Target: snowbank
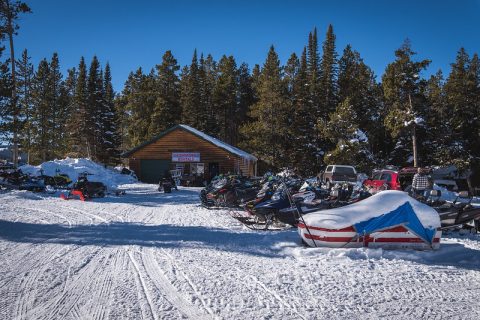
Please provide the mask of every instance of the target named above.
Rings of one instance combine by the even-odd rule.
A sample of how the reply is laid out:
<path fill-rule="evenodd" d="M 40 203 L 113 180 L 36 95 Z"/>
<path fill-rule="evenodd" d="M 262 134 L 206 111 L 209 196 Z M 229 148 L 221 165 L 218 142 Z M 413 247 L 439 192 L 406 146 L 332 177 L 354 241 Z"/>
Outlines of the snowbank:
<path fill-rule="evenodd" d="M 56 160 L 45 162 L 38 166 L 24 165 L 19 168 L 24 172 L 33 175 L 40 175 L 42 170 L 44 175 L 55 176 L 57 173 L 66 174 L 74 181 L 78 178 L 79 173 L 86 172 L 93 174 L 87 177 L 91 181 L 96 181 L 104 183 L 108 189 L 116 189 L 118 185 L 123 184 L 132 183 L 136 181 L 132 176 L 121 174 L 117 171 L 106 168 L 102 165 L 87 159 L 81 158 L 78 159 L 74 158 L 65 158 L 67 159 Z"/>
<path fill-rule="evenodd" d="M 331 229 L 340 229 L 348 227 L 360 222 L 368 220 L 372 218 L 380 216 L 398 208 L 406 202 L 409 202 L 422 224 L 426 228 L 436 228 L 440 227 L 440 221 L 438 213 L 432 208 L 410 197 L 407 193 L 400 191 L 396 191 L 391 190 L 379 193 L 359 202 L 341 208 L 326 210 L 316 213 L 311 213 L 303 217 L 307 225 Z"/>

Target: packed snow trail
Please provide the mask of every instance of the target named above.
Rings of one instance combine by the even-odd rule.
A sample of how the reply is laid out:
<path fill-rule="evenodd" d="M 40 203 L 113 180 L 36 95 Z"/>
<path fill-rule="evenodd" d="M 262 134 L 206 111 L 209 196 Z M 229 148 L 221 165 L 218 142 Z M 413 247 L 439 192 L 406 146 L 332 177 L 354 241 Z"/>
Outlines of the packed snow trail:
<path fill-rule="evenodd" d="M 182 189 L 171 194 L 158 194 L 155 185 L 133 184 L 121 186 L 128 190 L 125 196 L 111 196 L 86 202 L 75 200 L 64 201 L 53 195 L 17 191 L 0 193 L 0 250 L 2 262 L 0 266 L 0 319 L 291 319 L 373 319 L 383 317 L 394 319 L 446 318 L 451 319 L 476 319 L 480 317 L 478 298 L 480 294 L 480 236 L 451 234 L 443 240 L 439 251 L 388 251 L 365 249 L 303 248 L 295 230 L 274 232 L 254 231 L 245 228 L 223 210 L 208 210 L 199 206 L 198 188 Z"/>

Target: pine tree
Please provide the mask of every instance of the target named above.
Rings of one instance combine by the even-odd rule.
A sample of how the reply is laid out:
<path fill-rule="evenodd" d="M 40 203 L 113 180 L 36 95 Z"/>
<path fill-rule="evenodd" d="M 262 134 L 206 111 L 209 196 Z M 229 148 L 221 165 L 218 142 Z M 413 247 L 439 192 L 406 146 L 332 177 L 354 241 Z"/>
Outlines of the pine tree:
<path fill-rule="evenodd" d="M 34 107 L 31 120 L 32 122 L 32 158 L 38 161 L 45 162 L 53 156 L 53 150 L 51 146 L 54 133 L 51 114 L 53 109 L 51 104 L 53 100 L 53 92 L 51 82 L 51 72 L 49 64 L 45 58 L 39 64 L 37 71 L 34 78 L 32 89 L 32 99 Z"/>
<path fill-rule="evenodd" d="M 11 74 L 11 96 L 10 107 L 12 119 L 11 129 L 13 141 L 13 160 L 14 166 L 18 166 L 18 136 L 21 128 L 21 124 L 18 120 L 19 111 L 17 106 L 16 77 L 16 72 L 15 67 L 16 63 L 14 51 L 14 40 L 13 38 L 17 33 L 19 26 L 17 22 L 21 13 L 30 13 L 31 10 L 26 3 L 20 1 L 4 0 L 0 2 L 0 36 L 8 35 L 10 52 Z"/>
<path fill-rule="evenodd" d="M 310 126 L 305 126 L 306 130 L 304 137 L 305 141 L 308 141 L 304 151 L 306 154 L 302 156 L 302 162 L 310 160 L 314 163 L 312 167 L 315 172 L 319 167 L 323 156 L 328 147 L 326 144 L 326 140 L 321 137 L 321 132 L 320 128 L 324 126 L 329 114 L 324 109 L 323 96 L 321 84 L 321 62 L 319 56 L 317 29 L 315 28 L 312 33 L 309 33 L 306 59 L 307 63 L 307 74 L 308 80 L 307 85 L 309 90 L 309 94 L 308 98 L 305 102 L 307 109 L 304 111 L 307 118 L 306 122 L 310 123 Z"/>
<path fill-rule="evenodd" d="M 287 143 L 286 147 L 292 150 L 288 155 L 288 163 L 293 165 L 295 161 L 295 152 L 292 149 L 297 146 L 294 140 L 295 135 L 295 131 L 293 126 L 295 123 L 296 110 L 295 109 L 297 102 L 297 90 L 298 92 L 297 83 L 297 78 L 299 73 L 300 63 L 298 58 L 296 54 L 292 53 L 286 64 L 284 68 L 284 80 L 287 92 L 286 91 L 289 106 L 288 107 L 286 115 L 286 124 L 288 128 L 288 134 Z"/>
<path fill-rule="evenodd" d="M 90 159 L 99 160 L 99 154 L 102 149 L 102 117 L 105 112 L 103 100 L 103 82 L 100 64 L 96 56 L 94 56 L 90 65 L 87 83 L 87 102 L 88 100 L 86 119 L 85 117 L 86 125 L 88 130 L 86 135 L 87 139 L 87 150 Z"/>
<path fill-rule="evenodd" d="M 238 69 L 238 103 L 237 110 L 235 116 L 235 128 L 236 136 L 234 139 L 234 143 L 237 144 L 241 141 L 241 137 L 239 133 L 239 128 L 244 124 L 249 121 L 248 113 L 249 107 L 256 102 L 255 97 L 254 90 L 252 86 L 253 81 L 249 71 L 248 65 L 246 63 L 242 63 Z"/>
<path fill-rule="evenodd" d="M 292 91 L 294 115 L 293 117 L 292 132 L 293 145 L 292 146 L 292 161 L 302 174 L 310 176 L 316 174 L 319 168 L 319 164 L 317 160 L 317 155 L 320 150 L 316 143 L 317 139 L 316 126 L 316 119 L 310 104 L 310 95 L 308 73 L 307 52 L 305 47 L 300 58 L 298 71 L 294 82 Z"/>
<path fill-rule="evenodd" d="M 19 135 L 19 140 L 23 150 L 27 153 L 27 163 L 30 163 L 30 156 L 32 144 L 32 125 L 31 121 L 33 108 L 31 93 L 32 83 L 34 75 L 34 69 L 33 65 L 30 61 L 30 57 L 28 55 L 27 48 L 22 52 L 22 57 L 16 63 L 17 66 L 16 70 L 17 74 L 16 78 L 17 82 L 16 86 L 18 95 L 19 120 L 22 124 L 22 128 Z"/>
<path fill-rule="evenodd" d="M 50 115 L 53 133 L 51 142 L 52 156 L 55 157 L 62 157 L 66 149 L 66 126 L 68 115 L 68 101 L 65 96 L 63 78 L 60 69 L 58 54 L 54 53 L 51 59 L 50 66 L 51 105 L 50 103 L 51 111 Z"/>
<path fill-rule="evenodd" d="M 396 60 L 387 66 L 385 73 L 382 78 L 382 84 L 387 112 L 385 120 L 385 125 L 391 136 L 397 140 L 392 155 L 392 159 L 394 163 L 408 164 L 407 158 L 410 154 L 414 166 L 420 166 L 418 158 L 417 149 L 421 151 L 421 142 L 417 140 L 419 130 L 424 130 L 424 124 L 426 105 L 426 100 L 422 90 L 426 82 L 419 77 L 420 72 L 426 69 L 430 62 L 429 60 L 413 61 L 412 58 L 416 53 L 412 51 L 409 40 L 406 40 L 400 49 L 395 51 Z M 411 149 L 407 144 L 412 143 Z"/>
<path fill-rule="evenodd" d="M 337 77 L 338 73 L 337 58 L 337 54 L 335 48 L 335 40 L 336 38 L 333 32 L 333 26 L 329 25 L 324 43 L 323 44 L 323 53 L 320 68 L 320 79 L 319 84 L 320 88 L 319 91 L 321 99 L 322 113 L 320 116 L 326 119 L 329 113 L 336 109 L 337 103 Z"/>
<path fill-rule="evenodd" d="M 70 73 L 70 77 L 74 80 L 75 89 L 71 105 L 70 114 L 70 118 L 68 122 L 67 127 L 69 137 L 68 141 L 70 152 L 66 155 L 73 157 L 85 157 L 89 155 L 87 146 L 88 144 L 87 135 L 89 130 L 87 120 L 88 110 L 87 75 L 86 65 L 83 57 L 81 57 L 78 69 L 78 73 L 73 77 Z"/>
<path fill-rule="evenodd" d="M 236 131 L 235 118 L 237 103 L 237 73 L 236 64 L 233 56 L 227 57 L 224 55 L 220 60 L 218 66 L 218 77 L 213 90 L 213 103 L 217 116 L 217 121 L 221 129 L 220 134 L 220 139 L 228 143 L 233 144 L 235 143 Z"/>
<path fill-rule="evenodd" d="M 11 82 L 11 78 L 8 61 L 6 62 L 0 62 L 0 139 L 7 141 L 11 139 L 12 127 L 11 127 L 13 123 L 12 118 L 13 117 L 11 100 L 13 87 Z M 2 56 L 4 48 L 0 47 L 0 57 Z"/>
<path fill-rule="evenodd" d="M 318 49 L 317 29 L 315 27 L 313 33 L 309 33 L 308 41 L 307 56 L 307 73 L 308 79 L 309 97 L 307 101 L 308 105 L 309 112 L 313 115 L 314 122 L 316 123 L 318 119 L 323 116 L 323 112 L 321 108 L 320 97 L 321 99 L 320 84 L 320 61 Z M 315 141 L 313 143 L 315 144 L 319 141 Z M 316 130 L 313 127 L 312 130 Z"/>
<path fill-rule="evenodd" d="M 373 158 L 371 153 L 368 148 L 368 139 L 364 132 L 358 128 L 359 120 L 357 114 L 352 105 L 348 96 L 343 102 L 339 103 L 335 111 L 330 114 L 328 123 L 323 129 L 323 135 L 337 146 L 328 152 L 325 157 L 325 163 L 348 163 L 355 166 L 359 170 L 363 172 L 370 171 L 373 165 Z"/>
<path fill-rule="evenodd" d="M 218 122 L 216 108 L 215 110 L 213 99 L 213 91 L 216 85 L 218 77 L 218 69 L 216 61 L 213 58 L 211 54 L 208 54 L 205 60 L 201 59 L 200 62 L 200 69 L 201 71 L 200 76 L 201 98 L 201 103 L 205 109 L 206 115 L 205 114 L 206 121 L 205 130 L 204 132 L 210 135 L 217 137 L 220 135 L 221 128 Z"/>
<path fill-rule="evenodd" d="M 375 80 L 375 76 L 373 72 L 363 61 L 359 53 L 353 50 L 350 45 L 347 45 L 338 63 L 339 67 L 338 72 L 338 98 L 340 105 L 348 98 L 351 106 L 355 113 L 356 125 L 367 137 L 370 152 L 377 157 L 382 157 L 389 142 L 386 138 L 383 123 L 384 113 L 382 109 L 381 96 L 381 91 Z"/>
<path fill-rule="evenodd" d="M 113 89 L 112 82 L 111 72 L 109 63 L 106 63 L 103 81 L 103 97 L 104 109 L 105 111 L 102 117 L 102 147 L 101 160 L 102 162 L 110 165 L 114 165 L 118 163 L 120 159 L 120 155 L 118 149 L 120 142 L 118 134 L 118 119 L 114 101 L 115 97 L 115 93 Z"/>
<path fill-rule="evenodd" d="M 125 99 L 123 113 L 128 115 L 128 119 L 124 119 L 124 124 L 126 128 L 128 138 L 125 146 L 127 149 L 138 145 L 152 138 L 153 137 L 149 134 L 150 118 L 154 110 L 156 99 L 156 79 L 153 70 L 148 74 L 144 74 L 140 67 L 135 73 L 131 73 L 125 85 L 125 89 L 122 95 Z"/>
<path fill-rule="evenodd" d="M 179 69 L 177 62 L 170 51 L 166 51 L 163 57 L 162 64 L 156 66 L 157 71 L 156 88 L 157 95 L 149 128 L 149 136 L 154 136 L 177 124 L 181 118 L 181 111 L 179 91 L 179 81 L 176 73 Z"/>
<path fill-rule="evenodd" d="M 478 73 L 478 58 L 471 59 L 463 47 L 461 48 L 457 55 L 455 63 L 453 62 L 451 71 L 445 85 L 445 90 L 448 108 L 451 112 L 452 138 L 452 143 L 450 150 L 452 157 L 451 161 L 461 168 L 465 169 L 475 162 L 475 158 L 478 157 L 479 127 L 478 123 L 479 105 L 479 99 L 478 88 L 479 84 Z"/>
<path fill-rule="evenodd" d="M 182 71 L 180 97 L 182 113 L 182 122 L 195 128 L 202 131 L 204 130 L 205 126 L 204 120 L 202 118 L 204 117 L 202 108 L 201 97 L 200 79 L 202 71 L 199 68 L 197 56 L 197 52 L 195 49 L 192 59 L 192 61 L 189 68 L 185 67 Z"/>
<path fill-rule="evenodd" d="M 282 77 L 282 70 L 277 54 L 271 45 L 267 58 L 260 75 L 257 88 L 259 100 L 256 104 L 251 107 L 250 116 L 253 121 L 243 126 L 241 130 L 246 139 L 243 143 L 243 147 L 257 155 L 263 160 L 270 164 L 274 168 L 279 168 L 289 164 L 289 151 L 285 147 L 288 137 L 287 117 L 289 105 L 285 83 Z"/>
<path fill-rule="evenodd" d="M 428 101 L 427 122 L 430 130 L 427 133 L 427 138 L 430 142 L 426 147 L 428 151 L 426 161 L 429 163 L 439 165 L 448 165 L 455 155 L 451 154 L 452 148 L 453 146 L 451 121 L 452 113 L 448 108 L 444 87 L 444 81 L 442 72 L 440 69 L 436 74 L 431 76 L 427 84 L 425 93 Z"/>
<path fill-rule="evenodd" d="M 472 115 L 468 122 L 469 132 L 464 136 L 466 140 L 466 145 L 473 158 L 471 164 L 471 168 L 480 167 L 480 152 L 479 148 L 480 140 L 480 73 L 480 60 L 478 55 L 476 52 L 472 57 L 469 69 L 469 85 L 472 89 L 471 93 L 472 97 L 467 106 L 466 113 Z"/>

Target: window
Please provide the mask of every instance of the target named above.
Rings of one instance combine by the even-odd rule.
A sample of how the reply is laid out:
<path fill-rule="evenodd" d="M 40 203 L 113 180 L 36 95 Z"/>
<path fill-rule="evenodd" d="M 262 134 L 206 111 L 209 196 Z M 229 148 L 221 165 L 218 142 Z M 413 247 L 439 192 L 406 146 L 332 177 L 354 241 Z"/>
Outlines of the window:
<path fill-rule="evenodd" d="M 333 168 L 333 166 L 329 166 L 326 168 L 326 172 L 332 172 Z"/>
<path fill-rule="evenodd" d="M 388 173 L 383 173 L 381 179 L 379 180 L 384 180 L 388 182 L 391 182 L 391 175 Z"/>
<path fill-rule="evenodd" d="M 375 173 L 373 176 L 372 180 L 381 180 L 382 174 L 383 173 Z"/>
<path fill-rule="evenodd" d="M 354 169 L 349 167 L 336 167 L 335 171 L 336 173 L 345 174 L 350 174 L 355 175 Z"/>
<path fill-rule="evenodd" d="M 204 163 L 192 163 L 190 164 L 191 170 L 191 174 L 198 175 L 203 175 L 204 173 Z"/>

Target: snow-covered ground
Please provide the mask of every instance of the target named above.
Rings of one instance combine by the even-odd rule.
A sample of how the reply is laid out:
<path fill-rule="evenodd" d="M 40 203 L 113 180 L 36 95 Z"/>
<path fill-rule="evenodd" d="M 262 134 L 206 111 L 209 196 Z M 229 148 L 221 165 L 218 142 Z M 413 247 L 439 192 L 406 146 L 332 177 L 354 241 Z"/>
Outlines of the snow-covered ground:
<path fill-rule="evenodd" d="M 198 189 L 182 189 L 169 195 L 157 193 L 155 185 L 132 184 L 121 186 L 127 190 L 127 196 L 111 196 L 89 202 L 74 200 L 64 201 L 55 196 L 18 191 L 0 193 L 0 319 L 315 319 L 373 319 L 384 317 L 391 319 L 480 319 L 480 235 L 445 235 L 440 250 L 427 252 L 356 249 L 317 249 L 301 247 L 297 231 L 261 232 L 246 229 L 223 210 L 208 210 L 199 206 Z"/>

